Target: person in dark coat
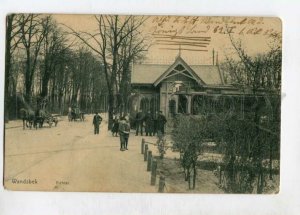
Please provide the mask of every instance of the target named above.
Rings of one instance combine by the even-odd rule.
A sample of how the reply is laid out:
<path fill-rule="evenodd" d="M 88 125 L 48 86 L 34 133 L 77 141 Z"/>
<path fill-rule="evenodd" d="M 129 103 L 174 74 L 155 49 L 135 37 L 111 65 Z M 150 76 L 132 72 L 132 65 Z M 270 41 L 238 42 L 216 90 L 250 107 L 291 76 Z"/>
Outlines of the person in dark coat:
<path fill-rule="evenodd" d="M 130 125 L 129 118 L 127 115 L 125 118 L 125 126 L 124 126 L 125 128 L 123 133 L 126 135 L 124 135 L 125 141 L 125 149 L 128 150 L 128 143 L 130 131 Z"/>
<path fill-rule="evenodd" d="M 157 125 L 158 131 L 160 131 L 164 136 L 165 132 L 165 125 L 167 121 L 165 116 L 163 115 L 162 111 L 160 111 L 158 117 L 157 121 Z"/>
<path fill-rule="evenodd" d="M 143 127 L 144 117 L 144 113 L 141 111 L 139 111 L 136 115 L 135 121 L 136 125 L 136 136 L 138 136 L 138 133 L 140 129 L 140 131 L 141 137 L 143 134 Z"/>
<path fill-rule="evenodd" d="M 153 128 L 152 133 L 153 131 L 153 135 L 154 137 L 157 133 L 157 131 L 158 127 L 157 129 L 158 125 L 158 112 L 156 111 L 153 115 Z"/>
<path fill-rule="evenodd" d="M 97 134 L 99 134 L 99 128 L 102 121 L 102 117 L 96 112 L 93 119 L 94 131 L 95 136 Z"/>
<path fill-rule="evenodd" d="M 119 121 L 118 116 L 115 116 L 113 120 L 112 133 L 113 136 L 118 136 L 119 128 Z"/>
<path fill-rule="evenodd" d="M 153 128 L 153 119 L 152 115 L 150 111 L 149 110 L 145 117 L 145 128 L 146 136 L 152 136 Z"/>
<path fill-rule="evenodd" d="M 127 118 L 123 117 L 120 120 L 119 127 L 120 143 L 120 149 L 121 151 L 128 150 L 128 142 L 129 138 L 130 128 L 129 120 Z"/>

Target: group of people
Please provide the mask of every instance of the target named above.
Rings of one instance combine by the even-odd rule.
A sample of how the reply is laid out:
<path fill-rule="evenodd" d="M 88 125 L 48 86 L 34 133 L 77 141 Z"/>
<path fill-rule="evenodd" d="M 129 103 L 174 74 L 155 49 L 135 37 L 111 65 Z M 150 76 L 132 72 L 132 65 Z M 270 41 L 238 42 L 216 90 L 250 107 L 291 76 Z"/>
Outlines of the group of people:
<path fill-rule="evenodd" d="M 120 139 L 120 149 L 121 151 L 128 150 L 128 141 L 129 137 L 130 129 L 129 119 L 128 116 L 124 116 L 119 119 L 117 118 L 119 117 L 115 116 L 113 121 L 113 125 L 112 130 L 113 136 L 117 136 L 119 133 Z M 99 129 L 102 121 L 102 117 L 96 112 L 93 118 L 94 132 L 95 136 L 97 134 L 99 134 Z"/>
<path fill-rule="evenodd" d="M 165 125 L 167 121 L 165 116 L 163 115 L 162 111 L 152 114 L 149 110 L 145 115 L 141 110 L 136 115 L 135 120 L 136 132 L 136 136 L 138 136 L 139 131 L 141 136 L 143 135 L 143 131 L 145 130 L 146 136 L 153 136 L 159 133 L 159 132 L 164 135 L 165 131 Z M 130 124 L 128 114 L 127 116 L 123 116 L 119 118 L 116 114 L 113 118 L 112 128 L 111 130 L 113 136 L 120 136 L 120 150 L 123 151 L 128 150 L 128 142 L 130 130 Z M 94 135 L 99 134 L 99 128 L 102 121 L 102 117 L 96 112 L 93 119 L 94 131 Z"/>
<path fill-rule="evenodd" d="M 119 133 L 120 139 L 120 149 L 121 151 L 128 150 L 128 142 L 130 130 L 130 126 L 129 119 L 128 115 L 119 118 L 116 114 L 113 118 L 112 129 L 111 128 L 112 134 L 112 136 L 116 136 L 117 137 Z"/>
<path fill-rule="evenodd" d="M 140 112 L 138 112 L 135 119 L 136 129 L 136 136 L 138 136 L 139 131 L 140 133 L 140 135 L 143 136 L 143 129 L 145 130 L 146 136 L 153 136 L 160 132 L 163 134 L 165 133 L 165 125 L 167 121 L 161 110 L 158 114 L 157 110 L 153 115 L 149 110 L 145 115 L 141 110 Z"/>

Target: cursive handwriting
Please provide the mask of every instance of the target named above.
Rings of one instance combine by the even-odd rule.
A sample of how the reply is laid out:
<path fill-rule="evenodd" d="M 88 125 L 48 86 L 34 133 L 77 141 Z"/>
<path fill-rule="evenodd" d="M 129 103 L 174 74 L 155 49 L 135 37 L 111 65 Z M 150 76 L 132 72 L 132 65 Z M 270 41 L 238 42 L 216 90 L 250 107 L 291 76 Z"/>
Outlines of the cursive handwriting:
<path fill-rule="evenodd" d="M 220 17 L 208 17 L 186 16 L 157 16 L 152 18 L 152 26 L 150 29 L 150 33 L 157 35 L 166 34 L 175 36 L 182 35 L 189 36 L 187 35 L 208 34 L 237 34 L 241 36 L 250 35 L 259 35 L 268 36 L 281 35 L 281 32 L 269 26 L 265 25 L 264 18 L 260 17 Z"/>

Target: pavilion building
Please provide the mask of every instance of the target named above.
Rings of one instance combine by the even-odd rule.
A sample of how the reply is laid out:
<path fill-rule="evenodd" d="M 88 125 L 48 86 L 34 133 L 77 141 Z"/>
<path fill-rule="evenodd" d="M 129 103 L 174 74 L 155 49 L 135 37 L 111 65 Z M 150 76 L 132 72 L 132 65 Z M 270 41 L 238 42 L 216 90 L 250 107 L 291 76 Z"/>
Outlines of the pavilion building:
<path fill-rule="evenodd" d="M 149 111 L 153 112 L 158 111 L 162 111 L 165 116 L 171 117 L 179 113 L 184 114 L 195 114 L 193 115 L 224 109 L 237 108 L 237 105 L 232 106 L 234 97 L 237 97 L 238 103 L 242 103 L 240 90 L 233 86 L 228 84 L 225 84 L 223 75 L 218 65 L 188 65 L 184 59 L 179 54 L 171 65 L 165 64 L 133 64 L 132 68 L 131 81 L 132 98 L 131 99 L 131 110 L 134 112 L 141 110 L 145 112 Z M 238 109 L 242 108 L 241 105 Z"/>

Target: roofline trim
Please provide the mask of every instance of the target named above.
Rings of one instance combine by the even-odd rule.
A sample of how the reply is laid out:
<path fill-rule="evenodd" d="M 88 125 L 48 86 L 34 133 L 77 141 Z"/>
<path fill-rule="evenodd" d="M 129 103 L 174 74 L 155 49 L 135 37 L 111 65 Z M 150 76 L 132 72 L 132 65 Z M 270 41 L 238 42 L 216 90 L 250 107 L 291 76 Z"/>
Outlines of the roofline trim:
<path fill-rule="evenodd" d="M 155 88 L 161 81 L 165 79 L 168 74 L 175 69 L 175 68 L 179 63 L 183 64 L 183 65 L 190 74 L 191 72 L 191 74 L 197 83 L 204 85 L 206 85 L 205 83 L 194 71 L 180 56 L 178 56 L 173 64 L 161 75 L 158 78 L 154 83 Z"/>

